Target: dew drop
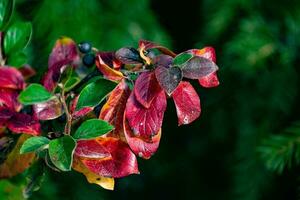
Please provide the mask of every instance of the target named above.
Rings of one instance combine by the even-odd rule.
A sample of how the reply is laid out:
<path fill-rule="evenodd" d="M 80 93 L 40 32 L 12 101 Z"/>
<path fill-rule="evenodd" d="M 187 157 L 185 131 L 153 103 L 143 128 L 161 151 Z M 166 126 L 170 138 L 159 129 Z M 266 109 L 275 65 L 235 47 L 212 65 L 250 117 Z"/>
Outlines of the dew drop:
<path fill-rule="evenodd" d="M 185 116 L 183 120 L 184 125 L 185 124 L 188 124 L 189 122 L 189 120 L 187 116 Z"/>

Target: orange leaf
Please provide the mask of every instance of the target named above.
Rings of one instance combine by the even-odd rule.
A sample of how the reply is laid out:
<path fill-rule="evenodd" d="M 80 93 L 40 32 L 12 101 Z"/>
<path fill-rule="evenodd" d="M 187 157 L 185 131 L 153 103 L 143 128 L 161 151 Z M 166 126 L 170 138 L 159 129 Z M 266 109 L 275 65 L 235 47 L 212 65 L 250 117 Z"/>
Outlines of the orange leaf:
<path fill-rule="evenodd" d="M 119 137 L 124 139 L 123 132 L 123 127 L 122 123 L 123 119 L 123 114 L 125 111 L 126 103 L 128 98 L 130 94 L 130 91 L 127 85 L 124 80 L 120 82 L 110 95 L 107 101 L 102 108 L 100 113 L 99 118 L 100 119 L 107 121 L 115 127 L 115 129 L 107 135 L 114 137 L 114 136 Z"/>
<path fill-rule="evenodd" d="M 86 178 L 89 183 L 93 183 L 98 185 L 104 188 L 104 189 L 113 190 L 114 190 L 114 178 L 112 178 L 100 176 L 92 172 L 85 167 L 81 161 L 79 157 L 75 156 L 73 162 L 73 169 L 85 175 Z"/>
<path fill-rule="evenodd" d="M 109 52 L 105 53 L 105 52 L 101 53 L 98 53 L 96 57 L 96 65 L 97 67 L 103 75 L 106 78 L 112 81 L 119 82 L 124 78 L 123 74 L 119 71 L 115 70 L 114 68 L 118 69 L 119 64 L 116 64 L 117 60 L 114 60 L 113 53 Z"/>
<path fill-rule="evenodd" d="M 10 178 L 20 173 L 21 173 L 28 168 L 31 164 L 35 157 L 35 154 L 33 153 L 22 154 L 22 156 L 19 152 L 21 147 L 25 140 L 29 138 L 30 136 L 26 134 L 22 134 L 24 135 L 21 135 L 17 142 L 17 143 L 13 150 L 8 156 L 5 162 L 1 165 L 0 166 L 0 179 L 3 178 Z"/>

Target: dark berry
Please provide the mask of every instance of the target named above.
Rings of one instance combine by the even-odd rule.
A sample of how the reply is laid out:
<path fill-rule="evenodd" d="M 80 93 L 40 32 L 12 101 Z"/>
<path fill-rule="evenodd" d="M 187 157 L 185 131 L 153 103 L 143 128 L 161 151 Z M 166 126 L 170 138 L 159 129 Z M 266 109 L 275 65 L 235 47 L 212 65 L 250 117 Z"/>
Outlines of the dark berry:
<path fill-rule="evenodd" d="M 92 47 L 90 43 L 86 42 L 82 42 L 78 44 L 79 49 L 81 53 L 89 53 L 91 51 Z"/>
<path fill-rule="evenodd" d="M 84 65 L 88 67 L 93 66 L 95 62 L 95 55 L 93 54 L 89 54 L 91 53 L 84 55 L 83 59 L 82 60 Z"/>

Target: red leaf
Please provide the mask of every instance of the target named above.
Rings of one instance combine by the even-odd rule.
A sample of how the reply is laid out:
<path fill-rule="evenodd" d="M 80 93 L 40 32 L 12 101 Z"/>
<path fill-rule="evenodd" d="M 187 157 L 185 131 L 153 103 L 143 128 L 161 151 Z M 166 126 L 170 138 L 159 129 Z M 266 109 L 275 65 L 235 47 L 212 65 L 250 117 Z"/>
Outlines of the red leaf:
<path fill-rule="evenodd" d="M 55 45 L 49 57 L 48 64 L 49 71 L 47 73 L 42 80 L 43 84 L 48 91 L 52 91 L 55 88 L 58 81 L 63 70 L 61 69 L 66 65 L 75 65 L 77 64 L 79 60 L 79 56 L 77 50 L 76 44 L 72 39 L 65 37 L 60 38 L 62 39 L 57 40 Z"/>
<path fill-rule="evenodd" d="M 139 172 L 138 167 L 137 160 L 133 152 L 132 152 L 127 144 L 119 139 L 110 137 L 106 137 L 104 138 L 100 138 L 96 140 L 98 144 L 103 147 L 106 151 L 110 153 L 111 156 L 100 159 L 88 159 L 82 158 L 82 163 L 92 172 L 101 176 L 108 177 L 119 178 L 127 176 L 131 174 L 138 174 Z M 99 147 L 94 147 L 91 149 L 95 149 Z M 96 143 L 93 144 L 96 145 Z"/>
<path fill-rule="evenodd" d="M 114 55 L 114 52 L 100 52 L 102 53 L 98 53 L 96 57 L 96 65 L 99 70 L 103 75 L 106 78 L 110 80 L 118 82 L 122 80 L 124 78 L 123 74 L 119 71 L 116 71 L 120 69 L 121 65 L 120 61 L 117 60 Z"/>
<path fill-rule="evenodd" d="M 137 155 L 145 159 L 149 159 L 157 150 L 159 146 L 161 135 L 161 128 L 159 131 L 154 137 L 149 140 L 144 139 L 140 137 L 135 136 L 132 131 L 125 116 L 124 117 L 123 125 L 124 127 L 124 133 L 129 146 L 130 146 L 131 150 Z"/>
<path fill-rule="evenodd" d="M 174 100 L 176 108 L 178 119 L 178 124 L 180 125 L 185 124 L 189 124 L 190 123 L 199 117 L 201 112 L 200 104 L 200 100 L 198 95 L 192 85 L 188 82 L 182 81 L 173 93 L 172 96 Z"/>
<path fill-rule="evenodd" d="M 36 71 L 31 67 L 28 65 L 24 65 L 23 67 L 19 68 L 19 70 L 24 78 L 25 79 L 31 78 L 32 76 L 36 75 Z"/>
<path fill-rule="evenodd" d="M 17 99 L 19 94 L 18 93 L 17 91 L 12 89 L 8 89 L 0 88 L 0 105 L 4 105 L 9 108 L 17 112 L 21 110 L 22 106 L 18 101 Z"/>
<path fill-rule="evenodd" d="M 99 118 L 108 122 L 116 128 L 113 131 L 108 134 L 108 136 L 113 136 L 122 137 L 123 133 L 123 116 L 125 111 L 126 105 L 127 100 L 130 94 L 130 91 L 127 85 L 124 80 L 118 84 L 116 88 L 112 91 L 107 101 L 102 108 L 100 113 Z"/>
<path fill-rule="evenodd" d="M 207 88 L 215 87 L 219 85 L 219 81 L 217 75 L 217 73 L 215 72 L 213 73 L 212 73 L 206 76 L 199 79 L 198 80 L 200 85 Z"/>
<path fill-rule="evenodd" d="M 200 56 L 208 59 L 214 62 L 216 62 L 216 56 L 214 48 L 210 47 L 206 47 L 202 49 L 195 49 L 189 50 L 193 55 Z M 208 88 L 215 87 L 219 85 L 219 82 L 216 71 L 206 76 L 199 79 L 199 84 L 204 87 Z"/>
<path fill-rule="evenodd" d="M 140 52 L 145 50 L 152 49 L 157 49 L 163 53 L 164 54 L 174 57 L 176 56 L 176 54 L 167 48 L 165 47 L 150 41 L 144 40 L 140 40 L 139 43 L 139 48 Z"/>
<path fill-rule="evenodd" d="M 40 135 L 41 131 L 40 123 L 35 119 L 31 116 L 26 114 L 21 113 L 17 113 L 9 120 L 8 124 L 8 128 L 13 132 L 16 133 L 24 133 L 36 136 L 39 135 Z"/>
<path fill-rule="evenodd" d="M 93 107 L 85 107 L 77 111 L 76 110 L 77 102 L 78 104 L 79 95 L 75 97 L 71 103 L 70 108 L 70 112 L 72 115 L 72 116 L 74 119 L 79 118 L 86 115 L 93 110 Z"/>
<path fill-rule="evenodd" d="M 157 134 L 161 127 L 165 110 L 167 105 L 165 93 L 162 89 L 161 91 L 153 100 L 149 108 L 146 108 L 141 105 L 136 99 L 134 93 L 132 92 L 127 102 L 125 114 L 130 126 L 133 130 L 134 135 L 139 136 L 145 138 L 150 138 L 154 135 Z"/>
<path fill-rule="evenodd" d="M 77 145 L 75 151 L 75 155 L 79 157 L 86 158 L 101 159 L 106 157 L 110 157 L 112 155 L 106 149 L 95 140 L 79 140 L 81 141 L 77 141 Z"/>
<path fill-rule="evenodd" d="M 135 83 L 134 89 L 134 93 L 136 98 L 139 102 L 142 105 L 146 108 L 149 108 L 153 100 L 161 91 L 162 90 L 159 84 L 156 79 L 155 74 L 154 72 L 144 72 L 142 73 L 141 73 Z"/>
<path fill-rule="evenodd" d="M 42 103 L 35 104 L 33 105 L 34 115 L 35 117 L 40 120 L 50 120 L 55 119 L 59 117 L 63 114 L 62 104 L 59 100 L 58 98 L 53 98 L 55 99 Z"/>
<path fill-rule="evenodd" d="M 6 122 L 14 115 L 14 112 L 10 109 L 6 107 L 0 107 L 0 127 L 5 126 Z"/>
<path fill-rule="evenodd" d="M 202 49 L 192 49 L 187 51 L 191 53 L 194 55 L 203 57 L 208 59 L 214 62 L 216 62 L 216 56 L 215 51 L 213 47 L 206 47 Z"/>
<path fill-rule="evenodd" d="M 21 73 L 16 69 L 12 67 L 0 67 L 0 88 L 21 89 L 19 90 L 21 90 L 25 88 L 25 84 L 24 79 Z"/>

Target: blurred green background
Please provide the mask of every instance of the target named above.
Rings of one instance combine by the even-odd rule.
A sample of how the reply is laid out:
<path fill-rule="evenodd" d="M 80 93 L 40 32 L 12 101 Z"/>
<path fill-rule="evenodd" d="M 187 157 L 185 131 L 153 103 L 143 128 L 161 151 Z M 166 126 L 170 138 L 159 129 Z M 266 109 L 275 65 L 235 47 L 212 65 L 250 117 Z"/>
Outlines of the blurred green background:
<path fill-rule="evenodd" d="M 56 39 L 62 35 L 71 37 L 78 42 L 87 40 L 100 50 L 113 50 L 125 46 L 136 46 L 140 38 L 155 41 L 171 48 L 176 52 L 207 46 L 212 46 L 216 49 L 218 66 L 220 67 L 219 76 L 221 84 L 218 88 L 208 89 L 200 88 L 197 82 L 193 83 L 200 95 L 202 107 L 202 116 L 192 125 L 177 127 L 176 112 L 172 101 L 168 101 L 168 108 L 163 126 L 163 134 L 159 150 L 149 161 L 139 159 L 140 174 L 117 180 L 115 191 L 107 191 L 95 185 L 88 184 L 84 176 L 78 173 L 57 173 L 49 170 L 47 177 L 40 191 L 36 192 L 31 199 L 38 200 L 68 199 L 72 200 L 129 199 L 188 199 L 221 200 L 286 200 L 300 198 L 300 169 L 295 162 L 288 170 L 286 166 L 281 173 L 275 173 L 267 167 L 257 150 L 264 140 L 280 134 L 286 129 L 300 121 L 300 92 L 299 83 L 300 67 L 300 1 L 258 0 L 187 0 L 183 1 L 157 0 L 18 0 L 16 7 L 20 17 L 33 22 L 34 30 L 32 44 L 29 50 L 31 55 L 30 64 L 36 68 L 40 75 L 45 71 L 49 53 Z M 20 199 L 15 192 L 8 192 L 7 199 Z M 287 141 L 286 146 L 296 145 L 291 141 Z"/>

